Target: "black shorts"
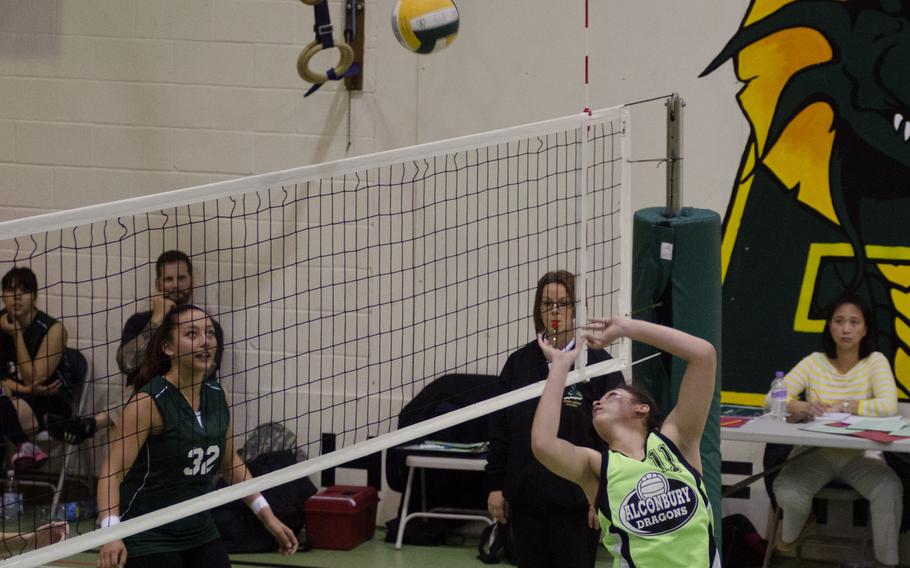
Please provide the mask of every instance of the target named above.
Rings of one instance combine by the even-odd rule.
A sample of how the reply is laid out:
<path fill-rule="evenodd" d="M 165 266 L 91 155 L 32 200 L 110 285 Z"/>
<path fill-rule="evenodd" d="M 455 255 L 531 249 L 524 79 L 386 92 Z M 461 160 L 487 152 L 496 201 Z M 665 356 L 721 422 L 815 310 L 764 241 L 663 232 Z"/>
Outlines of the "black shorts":
<path fill-rule="evenodd" d="M 73 413 L 72 406 L 66 399 L 56 396 L 22 396 L 23 400 L 29 405 L 32 410 L 40 430 L 45 429 L 45 416 L 49 413 L 55 414 L 69 418 Z"/>
<path fill-rule="evenodd" d="M 175 552 L 165 552 L 137 557 L 127 556 L 126 568 L 231 568 L 231 564 L 223 541 L 219 538 L 194 548 Z"/>

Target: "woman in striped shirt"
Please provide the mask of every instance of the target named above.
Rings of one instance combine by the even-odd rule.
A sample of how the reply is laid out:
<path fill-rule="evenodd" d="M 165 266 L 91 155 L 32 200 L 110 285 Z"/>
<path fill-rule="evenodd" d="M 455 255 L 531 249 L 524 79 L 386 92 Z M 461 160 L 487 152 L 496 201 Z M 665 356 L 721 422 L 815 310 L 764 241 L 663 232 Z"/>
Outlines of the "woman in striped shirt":
<path fill-rule="evenodd" d="M 868 306 L 857 297 L 847 296 L 834 303 L 822 334 L 823 352 L 815 352 L 802 359 L 784 378 L 788 391 L 787 412 L 819 416 L 827 412 L 843 412 L 865 416 L 889 416 L 897 414 L 897 393 L 893 374 L 888 361 L 880 352 L 874 351 L 875 331 Z M 784 467 L 774 483 L 774 493 L 784 513 L 780 549 L 793 550 L 810 515 L 813 496 L 829 482 L 836 480 L 854 488 L 870 502 L 870 507 L 875 556 L 879 565 L 894 566 L 898 565 L 898 540 L 902 514 L 902 485 L 896 474 L 880 459 L 865 456 L 864 451 L 822 448 L 816 451 L 811 460 L 801 460 Z M 807 450 L 799 447 L 794 449 L 794 454 Z M 805 401 L 797 399 L 805 393 Z"/>

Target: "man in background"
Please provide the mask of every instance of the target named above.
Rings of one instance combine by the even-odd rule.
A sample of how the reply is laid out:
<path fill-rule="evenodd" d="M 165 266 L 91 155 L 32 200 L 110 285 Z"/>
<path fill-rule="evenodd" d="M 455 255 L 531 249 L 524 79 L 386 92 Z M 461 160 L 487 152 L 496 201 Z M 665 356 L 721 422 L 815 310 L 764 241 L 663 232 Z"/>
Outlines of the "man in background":
<path fill-rule="evenodd" d="M 183 251 L 169 250 L 162 253 L 156 260 L 155 294 L 150 297 L 150 310 L 133 314 L 125 323 L 116 357 L 118 367 L 125 378 L 125 383 L 108 389 L 106 409 L 93 415 L 69 418 L 57 417 L 48 424 L 50 435 L 71 444 L 78 444 L 91 437 L 99 430 L 113 426 L 117 423 L 123 406 L 132 393 L 132 384 L 142 364 L 146 348 L 153 333 L 159 326 L 170 309 L 191 302 L 193 289 L 193 268 L 190 259 Z M 215 320 L 215 332 L 219 339 L 219 344 L 223 343 L 223 332 Z M 216 354 L 216 368 L 220 364 L 221 352 Z"/>

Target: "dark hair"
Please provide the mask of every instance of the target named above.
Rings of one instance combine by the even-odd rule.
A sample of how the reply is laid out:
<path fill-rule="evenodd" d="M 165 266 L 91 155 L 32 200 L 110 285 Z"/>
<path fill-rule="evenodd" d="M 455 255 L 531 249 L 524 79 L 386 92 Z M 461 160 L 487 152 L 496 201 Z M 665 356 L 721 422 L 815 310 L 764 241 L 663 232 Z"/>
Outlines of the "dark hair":
<path fill-rule="evenodd" d="M 219 370 L 224 348 L 223 332 L 211 316 L 203 309 L 191 304 L 182 304 L 171 308 L 165 316 L 161 324 L 153 333 L 144 353 L 141 366 L 133 383 L 134 389 L 137 391 L 156 376 L 165 374 L 171 367 L 171 360 L 163 351 L 164 342 L 171 340 L 172 335 L 177 326 L 178 316 L 182 313 L 192 310 L 199 310 L 212 320 L 217 344 L 216 349 L 212 375 Z"/>
<path fill-rule="evenodd" d="M 168 250 L 161 254 L 156 261 L 156 279 L 161 277 L 164 265 L 177 262 L 183 262 L 186 264 L 189 275 L 192 276 L 192 265 L 188 256 L 180 250 Z"/>
<path fill-rule="evenodd" d="M 627 384 L 623 383 L 609 390 L 623 390 L 630 394 L 637 404 L 646 404 L 649 408 L 649 412 L 646 419 L 646 427 L 648 432 L 656 430 L 660 427 L 663 421 L 659 407 L 651 394 L 642 386 L 636 383 Z"/>
<path fill-rule="evenodd" d="M 37 293 L 38 289 L 37 278 L 33 271 L 27 267 L 13 267 L 4 275 L 0 281 L 0 288 L 5 291 L 20 288 L 24 290 L 28 293 Z"/>
<path fill-rule="evenodd" d="M 856 295 L 848 294 L 836 299 L 828 309 L 825 323 L 821 339 L 824 352 L 831 359 L 837 359 L 837 345 L 830 333 L 830 324 L 835 312 L 842 306 L 846 304 L 851 304 L 855 306 L 861 311 L 866 328 L 866 335 L 860 340 L 859 349 L 859 358 L 864 359 L 876 349 L 876 341 L 877 329 L 872 317 L 871 309 L 866 302 Z"/>
<path fill-rule="evenodd" d="M 533 312 L 533 317 L 536 333 L 544 333 L 547 329 L 542 317 L 541 306 L 544 288 L 549 284 L 559 284 L 564 286 L 567 294 L 574 304 L 575 300 L 575 276 L 570 272 L 562 270 L 548 272 L 542 276 L 538 282 L 534 301 Z"/>

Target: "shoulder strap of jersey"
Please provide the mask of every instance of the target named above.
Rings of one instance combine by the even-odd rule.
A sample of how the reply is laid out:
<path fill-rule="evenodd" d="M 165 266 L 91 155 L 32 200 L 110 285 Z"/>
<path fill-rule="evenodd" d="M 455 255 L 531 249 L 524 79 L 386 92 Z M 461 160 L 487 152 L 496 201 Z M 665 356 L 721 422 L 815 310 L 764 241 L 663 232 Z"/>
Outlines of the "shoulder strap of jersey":
<path fill-rule="evenodd" d="M 667 446 L 677 459 L 695 479 L 697 481 L 701 481 L 702 477 L 701 473 L 691 465 L 678 448 L 675 443 L 659 431 L 656 430 L 651 433 L 658 438 Z"/>

